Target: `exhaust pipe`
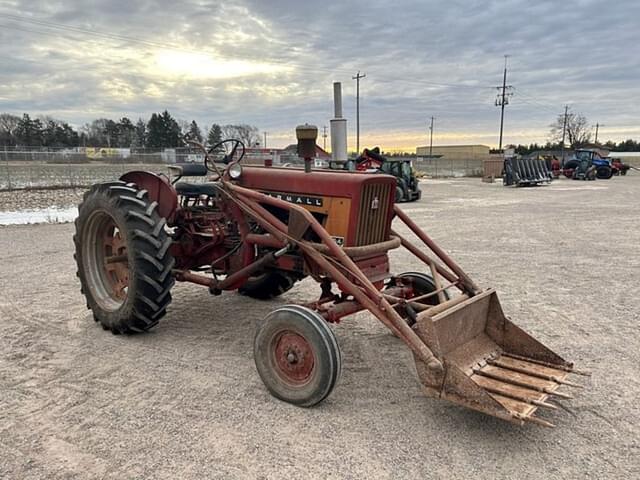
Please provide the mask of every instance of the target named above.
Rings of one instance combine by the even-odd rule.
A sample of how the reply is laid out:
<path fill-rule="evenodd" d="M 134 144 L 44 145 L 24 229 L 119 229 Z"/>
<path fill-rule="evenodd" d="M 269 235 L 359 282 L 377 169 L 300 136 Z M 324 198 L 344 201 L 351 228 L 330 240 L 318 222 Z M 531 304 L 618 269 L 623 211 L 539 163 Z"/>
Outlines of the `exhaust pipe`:
<path fill-rule="evenodd" d="M 345 162 L 348 160 L 347 153 L 347 120 L 342 117 L 342 101 L 341 82 L 334 82 L 333 86 L 334 92 L 334 118 L 330 120 L 331 142 L 332 160 Z"/>

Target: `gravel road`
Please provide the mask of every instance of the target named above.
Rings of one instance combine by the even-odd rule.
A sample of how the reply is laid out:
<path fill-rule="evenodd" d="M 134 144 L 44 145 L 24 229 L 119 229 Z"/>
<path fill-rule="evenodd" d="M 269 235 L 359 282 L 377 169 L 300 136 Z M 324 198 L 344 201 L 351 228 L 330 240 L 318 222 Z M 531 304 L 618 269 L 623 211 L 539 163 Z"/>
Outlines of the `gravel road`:
<path fill-rule="evenodd" d="M 335 327 L 343 353 L 343 375 L 331 397 L 315 409 L 294 408 L 269 396 L 253 367 L 252 342 L 256 321 L 280 304 L 307 301 L 319 294 L 316 285 L 307 280 L 275 302 L 258 302 L 231 293 L 215 298 L 199 287 L 177 284 L 169 313 L 149 335 L 113 336 L 94 323 L 80 294 L 72 256 L 72 224 L 0 227 L 0 479 L 248 478 L 516 478 L 521 479 L 640 478 L 640 414 L 637 405 L 640 389 L 640 283 L 640 177 L 634 175 L 589 183 L 562 180 L 541 188 L 511 189 L 467 179 L 423 182 L 424 200 L 404 207 L 481 285 L 497 287 L 506 313 L 545 344 L 594 374 L 577 378 L 587 387 L 545 418 L 559 425 L 554 429 L 531 426 L 523 428 L 422 396 L 409 350 L 368 314 L 357 314 Z M 392 253 L 397 272 L 415 268 L 411 256 Z"/>

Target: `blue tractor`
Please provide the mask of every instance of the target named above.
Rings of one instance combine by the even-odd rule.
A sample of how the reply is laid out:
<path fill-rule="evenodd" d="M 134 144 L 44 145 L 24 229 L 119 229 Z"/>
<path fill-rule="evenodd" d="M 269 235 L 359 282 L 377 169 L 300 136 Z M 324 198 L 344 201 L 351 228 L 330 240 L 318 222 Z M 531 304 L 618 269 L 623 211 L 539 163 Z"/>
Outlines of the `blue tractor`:
<path fill-rule="evenodd" d="M 613 175 L 614 171 L 609 160 L 600 156 L 596 150 L 590 149 L 577 149 L 572 157 L 564 163 L 564 167 L 565 175 L 574 179 L 610 179 Z"/>

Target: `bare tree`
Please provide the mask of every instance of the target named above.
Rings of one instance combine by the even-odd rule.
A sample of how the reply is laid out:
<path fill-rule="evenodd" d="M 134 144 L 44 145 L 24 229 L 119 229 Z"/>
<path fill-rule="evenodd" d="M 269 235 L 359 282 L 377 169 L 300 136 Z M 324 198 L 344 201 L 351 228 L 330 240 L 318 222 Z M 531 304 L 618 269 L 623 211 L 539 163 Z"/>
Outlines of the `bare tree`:
<path fill-rule="evenodd" d="M 591 131 L 592 129 L 584 115 L 568 111 L 566 119 L 566 129 L 565 144 L 574 148 L 587 143 L 591 140 Z M 554 123 L 550 125 L 550 139 L 554 142 L 561 142 L 563 138 L 563 133 L 565 118 L 564 113 L 559 115 Z"/>
<path fill-rule="evenodd" d="M 248 147 L 252 147 L 260 142 L 260 134 L 257 127 L 246 124 L 240 124 L 238 125 L 224 125 L 222 128 L 222 135 L 224 139 L 236 139 L 241 141 Z"/>
<path fill-rule="evenodd" d="M 6 113 L 2 113 L 0 116 L 0 143 L 4 145 L 11 145 L 15 144 L 15 138 L 14 133 L 17 126 L 20 121 L 20 117 L 10 114 Z"/>

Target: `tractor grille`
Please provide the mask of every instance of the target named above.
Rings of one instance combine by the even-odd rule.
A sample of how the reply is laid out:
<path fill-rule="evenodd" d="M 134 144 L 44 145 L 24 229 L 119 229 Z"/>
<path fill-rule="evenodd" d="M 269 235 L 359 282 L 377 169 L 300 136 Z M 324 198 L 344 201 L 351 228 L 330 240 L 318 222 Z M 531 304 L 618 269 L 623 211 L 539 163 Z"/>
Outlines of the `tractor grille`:
<path fill-rule="evenodd" d="M 365 184 L 361 193 L 359 209 L 359 215 L 356 233 L 355 246 L 362 246 L 382 242 L 388 239 L 388 227 L 387 222 L 389 214 L 389 199 L 392 192 L 393 185 L 387 184 Z M 377 208 L 372 208 L 372 206 L 377 198 Z"/>

